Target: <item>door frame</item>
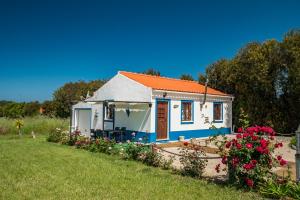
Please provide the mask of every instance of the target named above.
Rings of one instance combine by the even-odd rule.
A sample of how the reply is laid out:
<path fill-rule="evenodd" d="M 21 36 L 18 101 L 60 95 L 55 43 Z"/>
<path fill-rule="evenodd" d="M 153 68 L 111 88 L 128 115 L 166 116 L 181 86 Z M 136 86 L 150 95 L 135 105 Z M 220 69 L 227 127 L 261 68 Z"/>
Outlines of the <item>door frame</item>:
<path fill-rule="evenodd" d="M 90 126 L 89 133 L 90 134 L 91 134 L 92 124 L 92 117 L 93 113 L 92 108 L 74 108 L 74 123 L 75 121 L 74 126 L 76 122 L 77 127 L 78 126 L 80 118 L 80 116 L 79 118 L 80 114 L 79 112 L 83 110 L 85 110 L 90 111 L 90 115 L 89 122 L 90 120 L 89 128 Z M 75 129 L 76 131 L 76 127 L 74 127 Z"/>
<path fill-rule="evenodd" d="M 169 138 L 170 129 L 171 125 L 170 127 L 171 111 L 171 99 L 158 98 L 154 99 L 156 100 L 155 107 L 155 132 L 157 137 L 157 124 L 158 126 L 157 119 L 157 113 L 158 103 L 161 102 L 167 102 L 168 104 L 168 112 L 167 127 L 168 125 L 167 130 L 167 138 L 163 139 L 157 139 L 157 138 L 156 136 L 156 141 L 164 141 L 169 140 L 170 136 Z"/>

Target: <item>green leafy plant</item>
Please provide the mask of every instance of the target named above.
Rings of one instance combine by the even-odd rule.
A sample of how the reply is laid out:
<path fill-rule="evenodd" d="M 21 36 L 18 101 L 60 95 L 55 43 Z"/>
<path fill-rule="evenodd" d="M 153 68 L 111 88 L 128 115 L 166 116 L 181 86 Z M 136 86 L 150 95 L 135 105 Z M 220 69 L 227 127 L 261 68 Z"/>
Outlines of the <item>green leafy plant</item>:
<path fill-rule="evenodd" d="M 207 159 L 202 158 L 207 155 L 205 153 L 200 146 L 199 148 L 199 146 L 192 144 L 187 143 L 189 142 L 184 142 L 184 144 L 186 147 L 181 149 L 180 152 L 181 156 L 180 158 L 180 162 L 182 165 L 181 174 L 199 178 L 200 177 L 202 176 L 207 163 Z"/>
<path fill-rule="evenodd" d="M 23 135 L 22 134 L 21 130 L 24 125 L 24 121 L 20 119 L 18 119 L 15 121 L 15 125 L 18 131 L 19 136 Z"/>
<path fill-rule="evenodd" d="M 46 140 L 49 142 L 60 143 L 65 144 L 69 144 L 70 140 L 69 132 L 60 128 L 55 128 L 55 130 L 50 131 L 50 132 Z"/>
<path fill-rule="evenodd" d="M 240 127 L 242 127 L 244 129 L 248 128 L 250 126 L 250 122 L 248 114 L 246 113 L 245 112 L 243 108 L 240 108 L 240 110 L 239 121 L 238 119 Z"/>
<path fill-rule="evenodd" d="M 124 152 L 123 157 L 124 159 L 141 160 L 141 155 L 147 151 L 149 151 L 149 147 L 144 145 L 141 143 L 133 142 L 129 142 L 124 148 Z"/>
<path fill-rule="evenodd" d="M 296 136 L 293 136 L 290 141 L 289 146 L 293 148 L 294 147 L 296 147 L 297 143 Z"/>
<path fill-rule="evenodd" d="M 259 185 L 259 193 L 263 195 L 264 197 L 276 199 L 281 199 L 289 197 L 295 199 L 300 199 L 300 184 L 297 184 L 291 181 L 279 181 L 275 179 L 270 179 L 264 182 Z"/>
<path fill-rule="evenodd" d="M 172 156 L 168 159 L 164 158 L 162 154 L 159 153 L 155 150 L 150 151 L 149 149 L 149 151 L 145 151 L 141 157 L 143 163 L 149 165 L 149 166 L 160 167 L 163 169 L 170 169 L 172 165 L 174 160 L 174 156 Z"/>

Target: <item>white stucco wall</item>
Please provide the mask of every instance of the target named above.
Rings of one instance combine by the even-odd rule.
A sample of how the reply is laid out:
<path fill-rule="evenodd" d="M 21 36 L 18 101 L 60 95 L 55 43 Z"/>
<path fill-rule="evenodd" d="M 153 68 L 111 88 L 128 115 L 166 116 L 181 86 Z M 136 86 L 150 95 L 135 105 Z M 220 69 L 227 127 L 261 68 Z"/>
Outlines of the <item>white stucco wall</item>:
<path fill-rule="evenodd" d="M 138 104 L 132 105 L 128 104 L 130 105 L 116 105 L 115 118 L 115 127 L 126 127 L 127 130 L 131 130 L 145 132 L 150 132 L 151 122 L 151 117 L 150 119 L 151 113 L 151 109 L 148 104 Z M 129 108 L 130 112 L 129 117 L 127 114 L 125 109 Z"/>
<path fill-rule="evenodd" d="M 92 100 L 99 101 L 112 100 L 117 101 L 138 102 L 150 102 L 151 100 L 151 95 L 152 89 L 145 86 L 132 80 L 127 77 L 120 74 L 117 74 L 99 89 L 97 90 L 93 96 L 87 101 L 94 101 Z"/>
<path fill-rule="evenodd" d="M 80 102 L 72 106 L 72 129 L 70 130 L 74 131 L 77 127 L 86 127 L 84 128 L 85 130 L 87 126 L 90 129 L 102 129 L 103 125 L 102 126 L 103 120 L 102 121 L 103 115 L 103 109 L 102 111 L 103 104 L 101 103 L 90 103 Z M 86 117 L 84 113 L 82 116 L 81 111 L 82 109 L 90 109 L 90 114 L 87 116 Z"/>
<path fill-rule="evenodd" d="M 92 121 L 91 125 L 92 129 L 101 129 L 102 131 L 103 127 L 103 103 L 96 103 L 92 105 Z"/>
<path fill-rule="evenodd" d="M 207 96 L 206 102 L 200 110 L 200 105 L 203 101 L 203 95 L 183 93 L 167 92 L 167 96 L 164 98 L 170 100 L 170 131 L 182 131 L 191 130 L 208 129 L 212 126 L 210 123 L 206 123 L 206 121 L 213 122 L 213 102 L 223 102 L 223 121 L 220 123 L 212 123 L 212 124 L 218 128 L 232 128 L 232 97 L 227 97 Z M 193 123 L 189 124 L 181 124 L 181 100 L 190 100 L 194 101 L 193 115 L 194 119 L 193 118 Z M 163 92 L 159 91 L 154 91 L 152 101 L 155 102 L 157 98 L 158 99 L 163 99 Z M 152 106 L 151 121 L 155 122 L 156 118 L 156 108 L 155 103 L 153 107 Z M 154 133 L 156 128 L 153 122 L 151 125 L 151 131 Z"/>

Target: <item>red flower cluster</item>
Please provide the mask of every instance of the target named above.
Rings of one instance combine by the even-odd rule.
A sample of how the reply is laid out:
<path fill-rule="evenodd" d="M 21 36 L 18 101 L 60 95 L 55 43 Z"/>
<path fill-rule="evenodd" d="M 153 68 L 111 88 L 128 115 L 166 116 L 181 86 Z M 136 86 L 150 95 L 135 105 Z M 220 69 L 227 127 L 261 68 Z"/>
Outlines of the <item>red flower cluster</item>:
<path fill-rule="evenodd" d="M 222 164 L 227 164 L 228 158 L 227 160 L 227 156 L 223 156 L 222 158 L 222 162 L 221 160 Z"/>
<path fill-rule="evenodd" d="M 278 155 L 277 157 L 277 161 L 278 160 L 280 165 L 283 166 L 285 166 L 288 162 L 281 157 L 283 156 Z"/>
<path fill-rule="evenodd" d="M 188 146 L 189 143 L 186 141 L 184 142 L 183 143 L 184 146 Z"/>
<path fill-rule="evenodd" d="M 275 132 L 271 127 L 261 126 L 263 127 L 257 126 L 252 126 L 254 127 L 249 127 L 246 129 L 246 133 L 247 131 L 250 135 L 251 134 L 255 133 L 260 135 L 262 134 L 266 134 L 270 136 L 275 136 Z"/>
<path fill-rule="evenodd" d="M 251 160 L 250 163 L 247 163 L 243 165 L 243 168 L 248 171 L 255 168 L 255 167 L 257 163 L 257 161 L 255 160 Z"/>
<path fill-rule="evenodd" d="M 235 169 L 236 167 L 239 163 L 239 158 L 238 157 L 234 157 L 232 160 L 232 165 Z"/>
<path fill-rule="evenodd" d="M 282 142 L 278 143 L 277 143 L 273 146 L 276 148 L 283 147 L 283 146 Z"/>
<path fill-rule="evenodd" d="M 287 161 L 280 156 L 277 157 L 277 160 L 272 156 L 275 148 L 278 148 L 284 145 L 280 142 L 274 143 L 270 141 L 274 140 L 275 132 L 271 127 L 261 126 L 254 126 L 246 129 L 240 128 L 238 129 L 238 133 L 234 139 L 225 140 L 223 144 L 227 150 L 222 149 L 220 150 L 224 150 L 224 155 L 221 160 L 221 164 L 228 165 L 233 169 L 233 173 L 235 173 L 235 177 L 238 177 L 239 184 L 244 184 L 248 187 L 255 187 L 254 183 L 258 183 L 264 176 L 270 172 L 274 164 L 278 163 L 283 166 L 287 164 Z M 218 164 L 215 168 L 218 173 L 220 170 L 220 164 Z"/>
<path fill-rule="evenodd" d="M 252 188 L 254 185 L 254 181 L 252 179 L 246 178 L 245 177 L 245 181 L 248 187 Z"/>
<path fill-rule="evenodd" d="M 253 147 L 252 143 L 247 143 L 246 146 L 247 149 L 252 149 Z"/>

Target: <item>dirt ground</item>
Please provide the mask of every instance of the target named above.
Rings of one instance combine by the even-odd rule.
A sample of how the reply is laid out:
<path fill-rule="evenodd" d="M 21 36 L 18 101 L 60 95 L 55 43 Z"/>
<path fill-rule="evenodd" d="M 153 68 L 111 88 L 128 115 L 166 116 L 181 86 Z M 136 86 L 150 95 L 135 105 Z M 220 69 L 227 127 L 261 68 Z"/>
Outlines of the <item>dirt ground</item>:
<path fill-rule="evenodd" d="M 227 177 L 226 172 L 221 170 L 220 174 L 215 172 L 215 166 L 219 163 L 221 163 L 221 158 L 215 158 L 220 156 L 217 154 L 218 150 L 217 147 L 212 143 L 208 143 L 208 139 L 194 139 L 192 142 L 205 146 L 206 156 L 209 157 L 214 157 L 214 159 L 208 159 L 207 166 L 206 165 L 204 176 L 215 179 L 226 179 Z M 281 155 L 284 159 L 288 161 L 288 165 L 290 167 L 292 180 L 293 179 L 294 181 L 296 177 L 295 156 L 296 151 L 290 148 L 289 145 L 290 137 L 276 137 L 275 140 L 283 143 L 283 147 L 275 150 L 275 155 Z M 182 167 L 179 161 L 179 155 L 173 155 L 176 154 L 180 154 L 179 151 L 183 146 L 183 142 L 176 142 L 172 143 L 164 144 L 159 145 L 162 149 L 168 152 L 163 151 L 159 152 L 166 158 L 170 158 L 170 155 L 174 157 L 173 167 L 179 169 Z M 279 167 L 274 169 L 275 173 L 281 176 L 288 176 L 288 171 L 287 173 L 288 166 L 285 167 Z M 232 134 L 226 137 L 232 138 L 236 135 Z"/>

